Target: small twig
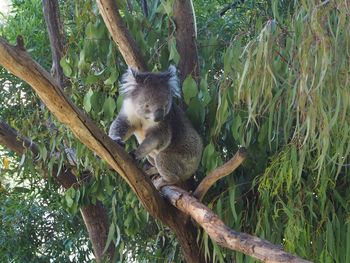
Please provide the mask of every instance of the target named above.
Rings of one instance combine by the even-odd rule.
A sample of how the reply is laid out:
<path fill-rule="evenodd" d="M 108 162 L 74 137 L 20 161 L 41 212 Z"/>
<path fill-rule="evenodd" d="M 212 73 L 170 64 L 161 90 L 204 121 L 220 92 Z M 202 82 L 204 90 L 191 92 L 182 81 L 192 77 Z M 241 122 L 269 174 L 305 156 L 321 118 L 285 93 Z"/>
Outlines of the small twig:
<path fill-rule="evenodd" d="M 232 10 L 236 8 L 237 6 L 238 8 L 238 5 L 242 4 L 246 1 L 244 0 L 238 0 L 240 1 L 235 1 L 232 3 L 227 5 L 227 6 L 220 10 L 219 15 L 220 17 L 221 15 L 221 17 L 225 15 L 225 14 L 228 10 Z"/>
<path fill-rule="evenodd" d="M 27 50 L 25 48 L 24 40 L 23 36 L 19 35 L 18 34 L 16 41 L 16 47 L 22 50 L 23 51 Z"/>
<path fill-rule="evenodd" d="M 223 165 L 219 167 L 218 167 L 212 171 L 204 178 L 196 189 L 193 194 L 198 200 L 202 201 L 203 198 L 211 186 L 217 181 L 233 172 L 245 159 L 247 154 L 246 149 L 242 146 L 237 152 L 230 160 Z"/>

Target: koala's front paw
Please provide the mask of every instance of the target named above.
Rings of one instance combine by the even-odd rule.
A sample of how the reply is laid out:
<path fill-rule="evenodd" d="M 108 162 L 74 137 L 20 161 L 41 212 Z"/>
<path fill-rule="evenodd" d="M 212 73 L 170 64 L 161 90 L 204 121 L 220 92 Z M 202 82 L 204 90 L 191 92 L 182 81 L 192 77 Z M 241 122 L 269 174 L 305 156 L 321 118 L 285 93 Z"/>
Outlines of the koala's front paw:
<path fill-rule="evenodd" d="M 120 137 L 111 137 L 113 141 L 114 141 L 120 145 L 121 147 L 125 148 L 125 144 Z"/>
<path fill-rule="evenodd" d="M 137 161 L 141 159 L 142 159 L 142 158 L 138 152 L 136 148 L 136 151 L 135 149 L 129 152 L 129 153 L 132 158 Z"/>

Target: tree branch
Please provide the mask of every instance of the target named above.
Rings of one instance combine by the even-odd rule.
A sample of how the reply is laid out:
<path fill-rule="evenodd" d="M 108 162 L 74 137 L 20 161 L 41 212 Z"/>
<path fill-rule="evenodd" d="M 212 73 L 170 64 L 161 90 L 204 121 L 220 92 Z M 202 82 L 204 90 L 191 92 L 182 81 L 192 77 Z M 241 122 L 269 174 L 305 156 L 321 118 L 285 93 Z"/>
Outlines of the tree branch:
<path fill-rule="evenodd" d="M 223 165 L 219 167 L 218 167 L 212 171 L 203 179 L 194 192 L 193 195 L 195 197 L 200 201 L 202 201 L 204 196 L 212 185 L 220 179 L 230 174 L 245 160 L 246 156 L 246 149 L 242 147 L 238 151 L 230 160 Z"/>
<path fill-rule="evenodd" d="M 191 196 L 187 192 L 176 186 L 168 186 L 161 189 L 162 194 L 177 208 L 183 212 L 191 216 L 215 242 L 224 247 L 241 252 L 263 262 L 272 263 L 282 262 L 301 263 L 305 263 L 310 262 L 299 258 L 285 252 L 278 246 L 254 236 L 247 234 L 234 231 L 225 225 L 222 220 L 207 207 Z"/>
<path fill-rule="evenodd" d="M 133 67 L 141 71 L 147 71 L 147 66 L 138 47 L 137 46 L 135 41 L 132 37 L 125 25 L 121 17 L 115 0 L 96 0 L 100 13 L 103 18 L 106 25 L 114 41 L 117 45 L 126 63 L 131 67 Z"/>
<path fill-rule="evenodd" d="M 188 75 L 192 75 L 198 84 L 199 78 L 199 68 L 198 55 L 196 41 L 196 24 L 195 17 L 192 0 L 174 0 L 173 12 L 174 20 L 176 25 L 176 29 L 175 33 L 177 49 L 180 55 L 179 67 L 181 84 Z"/>
<path fill-rule="evenodd" d="M 67 84 L 67 80 L 63 73 L 63 69 L 60 66 L 60 61 L 64 54 L 64 47 L 65 39 L 62 24 L 60 20 L 60 17 L 58 5 L 58 0 L 42 0 L 44 18 L 47 26 L 50 43 L 52 55 L 52 66 L 51 73 L 54 78 L 58 80 L 60 87 L 65 87 Z"/>
<path fill-rule="evenodd" d="M 30 140 L 24 137 L 18 135 L 17 131 L 11 127 L 6 123 L 0 120 L 0 144 L 5 146 L 20 155 L 21 155 L 25 152 L 26 148 L 33 152 L 34 155 L 38 154 L 39 152 L 37 145 Z"/>

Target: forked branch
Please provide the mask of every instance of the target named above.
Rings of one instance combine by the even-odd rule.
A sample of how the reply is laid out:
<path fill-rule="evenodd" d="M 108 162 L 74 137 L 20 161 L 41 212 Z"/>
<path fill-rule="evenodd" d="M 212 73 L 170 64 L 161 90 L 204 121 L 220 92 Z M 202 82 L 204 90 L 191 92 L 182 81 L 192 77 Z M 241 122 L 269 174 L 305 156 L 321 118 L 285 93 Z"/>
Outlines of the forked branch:
<path fill-rule="evenodd" d="M 246 149 L 242 147 L 237 152 L 230 160 L 223 165 L 219 167 L 218 167 L 212 171 L 203 179 L 194 192 L 193 195 L 195 197 L 200 201 L 202 201 L 204 196 L 212 185 L 220 179 L 230 174 L 245 160 L 247 153 L 246 154 Z"/>

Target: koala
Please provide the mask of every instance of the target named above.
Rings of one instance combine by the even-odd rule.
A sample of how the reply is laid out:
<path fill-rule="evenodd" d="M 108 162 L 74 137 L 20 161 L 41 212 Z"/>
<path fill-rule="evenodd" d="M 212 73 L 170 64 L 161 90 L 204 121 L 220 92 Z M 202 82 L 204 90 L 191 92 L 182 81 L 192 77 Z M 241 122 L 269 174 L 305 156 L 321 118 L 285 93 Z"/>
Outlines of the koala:
<path fill-rule="evenodd" d="M 148 161 L 156 168 L 156 172 L 160 175 L 154 186 L 158 189 L 165 185 L 176 184 L 186 180 L 195 173 L 200 163 L 203 147 L 201 138 L 183 112 L 174 101 L 174 97 L 181 97 L 180 89 L 175 67 L 171 65 L 167 71 L 155 73 L 149 72 L 142 72 L 129 68 L 122 78 L 120 92 L 124 97 L 123 103 L 120 111 L 118 115 L 111 125 L 109 131 L 109 137 L 121 144 L 125 142 L 130 136 L 135 135 L 139 145 L 133 154 L 137 160 L 147 157 Z"/>

